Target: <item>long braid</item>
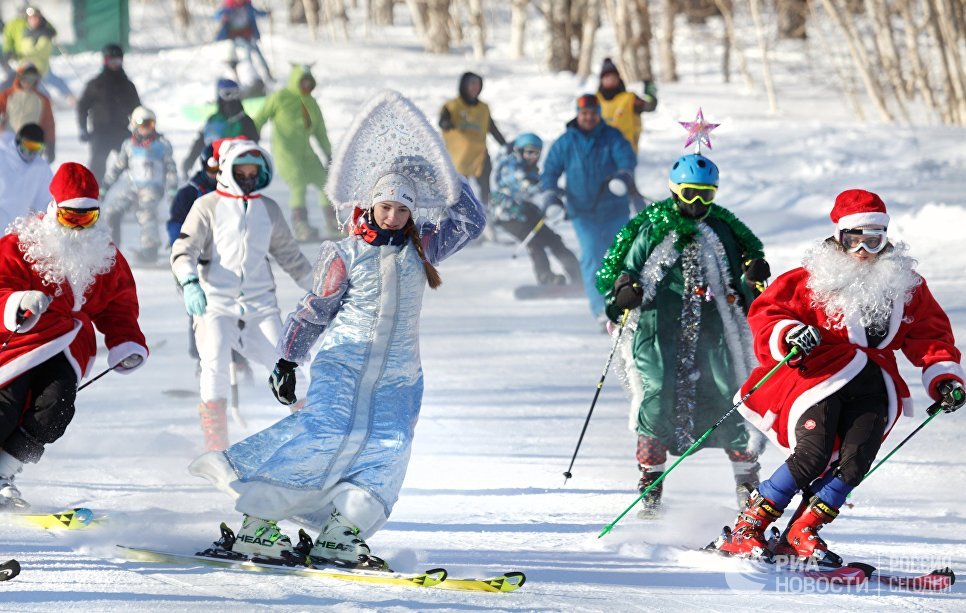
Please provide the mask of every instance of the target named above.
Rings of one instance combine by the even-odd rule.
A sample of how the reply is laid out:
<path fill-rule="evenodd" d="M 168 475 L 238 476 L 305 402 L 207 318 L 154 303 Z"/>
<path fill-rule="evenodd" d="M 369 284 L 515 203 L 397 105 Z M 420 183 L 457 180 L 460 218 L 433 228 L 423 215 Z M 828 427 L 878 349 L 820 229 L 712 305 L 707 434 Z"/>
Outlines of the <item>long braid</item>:
<path fill-rule="evenodd" d="M 435 267 L 430 263 L 426 257 L 421 238 L 411 217 L 404 229 L 406 235 L 410 238 L 415 248 L 423 263 L 429 287 L 436 290 L 442 283 L 439 273 Z"/>

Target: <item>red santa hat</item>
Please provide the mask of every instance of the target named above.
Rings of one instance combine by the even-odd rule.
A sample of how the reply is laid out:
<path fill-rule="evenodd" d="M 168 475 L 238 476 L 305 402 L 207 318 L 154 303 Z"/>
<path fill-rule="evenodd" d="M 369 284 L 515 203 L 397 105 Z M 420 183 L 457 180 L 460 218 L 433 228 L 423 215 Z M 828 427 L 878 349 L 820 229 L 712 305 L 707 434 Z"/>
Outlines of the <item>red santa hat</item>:
<path fill-rule="evenodd" d="M 99 208 L 99 187 L 93 174 L 83 165 L 72 162 L 62 164 L 52 179 L 49 190 L 58 207 L 77 209 L 86 209 Z"/>
<path fill-rule="evenodd" d="M 832 221 L 840 230 L 854 228 L 866 225 L 878 225 L 887 227 L 890 219 L 883 201 L 877 194 L 859 189 L 845 190 L 837 196 L 830 216 Z"/>

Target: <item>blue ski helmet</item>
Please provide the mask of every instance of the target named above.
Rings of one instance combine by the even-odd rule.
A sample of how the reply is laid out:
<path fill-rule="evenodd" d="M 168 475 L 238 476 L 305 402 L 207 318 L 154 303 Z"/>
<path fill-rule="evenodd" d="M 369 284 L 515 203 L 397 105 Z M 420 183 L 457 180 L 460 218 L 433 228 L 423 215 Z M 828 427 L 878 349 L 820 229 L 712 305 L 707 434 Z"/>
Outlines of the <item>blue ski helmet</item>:
<path fill-rule="evenodd" d="M 516 138 L 513 142 L 513 148 L 517 150 L 521 150 L 527 147 L 540 150 L 542 151 L 543 147 L 543 141 L 535 134 L 527 132 L 519 135 Z"/>
<path fill-rule="evenodd" d="M 687 183 L 718 186 L 719 172 L 717 166 L 709 159 L 700 154 L 689 154 L 681 157 L 674 163 L 669 173 L 669 181 L 674 184 Z"/>

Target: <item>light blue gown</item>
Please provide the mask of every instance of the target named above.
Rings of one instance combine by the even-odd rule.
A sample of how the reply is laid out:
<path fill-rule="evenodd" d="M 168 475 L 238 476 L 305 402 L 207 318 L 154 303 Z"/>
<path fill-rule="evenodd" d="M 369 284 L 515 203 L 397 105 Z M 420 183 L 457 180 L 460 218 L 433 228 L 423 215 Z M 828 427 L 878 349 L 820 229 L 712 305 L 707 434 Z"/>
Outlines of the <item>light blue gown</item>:
<path fill-rule="evenodd" d="M 311 380 L 305 408 L 221 452 L 205 453 L 190 466 L 191 473 L 203 476 L 237 497 L 236 510 L 261 518 L 278 520 L 292 518 L 316 527 L 323 525 L 333 505 L 366 535 L 373 533 L 386 522 L 398 497 L 407 468 L 415 426 L 421 406 L 423 380 L 419 354 L 418 324 L 426 278 L 420 257 L 409 239 L 402 245 L 373 246 L 354 235 L 336 242 L 324 242 L 315 271 L 313 292 L 307 294 L 288 318 L 277 349 L 280 357 L 302 363 L 320 335 L 322 345 L 311 366 Z M 479 236 L 486 222 L 482 206 L 465 184 L 459 202 L 448 209 L 437 230 L 432 223 L 424 222 L 420 229 L 427 260 L 435 265 Z"/>

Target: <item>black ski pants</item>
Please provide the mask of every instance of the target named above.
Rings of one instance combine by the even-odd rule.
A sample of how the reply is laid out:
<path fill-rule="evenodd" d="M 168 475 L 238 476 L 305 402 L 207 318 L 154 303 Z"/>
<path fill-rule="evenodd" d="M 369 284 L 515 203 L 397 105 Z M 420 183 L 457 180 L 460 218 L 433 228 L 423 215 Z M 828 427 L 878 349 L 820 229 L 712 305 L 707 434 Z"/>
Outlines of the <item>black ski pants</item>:
<path fill-rule="evenodd" d="M 807 492 L 811 483 L 825 472 L 832 454 L 836 437 L 840 440 L 839 457 L 832 469 L 847 485 L 854 487 L 858 485 L 871 466 L 880 447 L 888 418 L 888 397 L 881 368 L 870 359 L 865 368 L 841 389 L 805 411 L 795 425 L 796 447 L 786 462 L 798 486 Z"/>
<path fill-rule="evenodd" d="M 539 284 L 549 283 L 553 275 L 547 253 L 551 253 L 563 269 L 570 283 L 581 283 L 581 278 L 579 262 L 575 254 L 568 249 L 560 236 L 544 224 L 536 233 L 527 245 L 528 254 L 532 262 L 533 268 Z M 499 222 L 502 227 L 521 242 L 527 237 L 542 217 L 538 207 L 530 203 L 524 203 L 524 211 L 525 219 Z"/>
<path fill-rule="evenodd" d="M 77 390 L 77 378 L 74 370 L 64 354 L 60 353 L 19 376 L 0 390 L 0 448 L 22 462 L 37 462 L 43 454 L 45 445 L 52 443 L 63 435 L 75 412 L 74 403 Z"/>

